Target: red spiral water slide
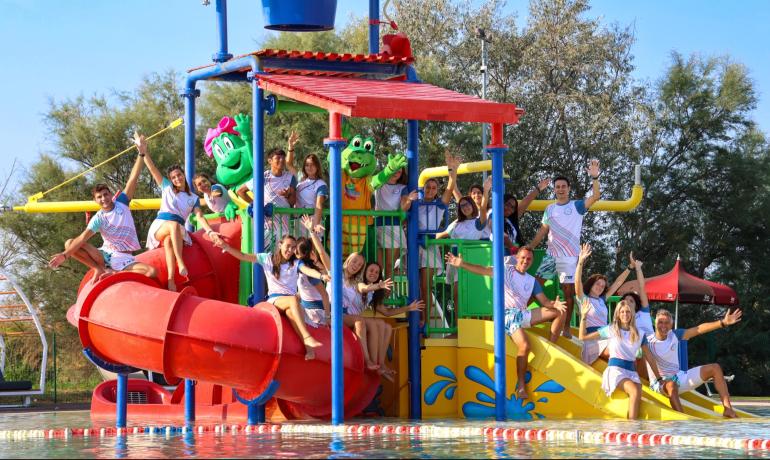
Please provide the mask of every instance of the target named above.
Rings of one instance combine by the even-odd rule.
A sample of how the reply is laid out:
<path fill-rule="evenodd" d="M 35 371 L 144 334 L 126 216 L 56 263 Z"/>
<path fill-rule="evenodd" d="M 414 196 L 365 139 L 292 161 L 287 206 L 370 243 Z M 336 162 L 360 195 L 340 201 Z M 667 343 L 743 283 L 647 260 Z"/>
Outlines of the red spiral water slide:
<path fill-rule="evenodd" d="M 117 273 L 93 284 L 84 279 L 70 318 L 77 323 L 82 345 L 107 361 L 163 373 L 167 379 L 186 378 L 235 388 L 245 397 L 257 397 L 274 379 L 279 385 L 274 397 L 294 416 L 325 418 L 331 415 L 331 340 L 329 328 L 309 328 L 312 335 L 325 345 L 316 350 L 316 360 L 304 360 L 304 346 L 284 316 L 270 303 L 260 303 L 251 309 L 237 304 L 239 269 L 239 262 L 216 247 L 198 232 L 192 235 L 193 245 L 184 249 L 190 280 L 176 279 L 181 292 L 171 292 L 160 287 L 154 280 L 133 273 Z M 366 370 L 360 344 L 348 329 L 344 327 L 345 416 L 357 415 L 371 402 L 379 384 L 379 375 Z M 138 260 L 158 268 L 160 280 L 166 279 L 163 247 L 138 255 Z M 237 221 L 213 225 L 232 245 L 239 246 L 241 223 Z"/>

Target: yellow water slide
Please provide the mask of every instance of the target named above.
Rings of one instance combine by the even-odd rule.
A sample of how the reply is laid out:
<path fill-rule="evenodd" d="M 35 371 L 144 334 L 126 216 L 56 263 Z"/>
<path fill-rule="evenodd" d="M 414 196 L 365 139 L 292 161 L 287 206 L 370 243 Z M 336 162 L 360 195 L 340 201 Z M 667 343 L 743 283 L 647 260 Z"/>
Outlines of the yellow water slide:
<path fill-rule="evenodd" d="M 521 419 L 626 418 L 628 405 L 627 396 L 619 390 L 608 398 L 601 387 L 604 361 L 592 367 L 580 361 L 580 345 L 563 337 L 555 344 L 547 340 L 548 329 L 532 328 L 528 333 L 531 345 L 527 378 L 528 399 L 523 400 L 516 397 L 516 347 L 509 337 L 506 348 L 507 384 L 507 413 L 509 419 Z M 456 339 L 428 339 L 423 354 L 423 414 L 427 417 L 458 417 L 474 418 L 494 416 L 494 345 L 493 322 L 484 320 L 460 319 L 458 323 L 458 335 Z M 674 411 L 666 398 L 644 387 L 639 418 L 650 420 L 722 419 L 718 403 L 692 392 L 683 395 L 684 413 Z M 753 417 L 750 413 L 740 412 L 740 417 Z"/>

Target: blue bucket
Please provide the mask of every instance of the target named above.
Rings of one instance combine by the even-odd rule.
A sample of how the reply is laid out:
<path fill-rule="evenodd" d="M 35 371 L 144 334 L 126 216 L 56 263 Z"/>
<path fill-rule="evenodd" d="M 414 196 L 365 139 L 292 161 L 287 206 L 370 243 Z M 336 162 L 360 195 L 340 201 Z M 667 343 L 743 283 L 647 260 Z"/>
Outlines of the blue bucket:
<path fill-rule="evenodd" d="M 333 29 L 336 14 L 337 0 L 262 0 L 263 12 L 266 22 L 265 28 L 272 30 L 287 31 L 324 31 Z"/>

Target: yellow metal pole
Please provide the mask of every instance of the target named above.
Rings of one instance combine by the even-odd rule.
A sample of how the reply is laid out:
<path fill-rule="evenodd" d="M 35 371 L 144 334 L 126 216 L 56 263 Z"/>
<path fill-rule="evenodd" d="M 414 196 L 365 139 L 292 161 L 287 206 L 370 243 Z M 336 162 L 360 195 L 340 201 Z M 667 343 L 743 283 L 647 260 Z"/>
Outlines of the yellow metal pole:
<path fill-rule="evenodd" d="M 635 165 L 635 182 L 632 188 L 630 197 L 626 200 L 599 200 L 589 209 L 592 211 L 625 212 L 629 212 L 635 209 L 640 204 L 643 197 L 643 188 L 641 184 L 641 180 L 640 165 Z M 458 175 L 472 173 L 487 171 L 491 171 L 491 160 L 462 163 L 458 168 Z M 446 165 L 439 167 L 433 167 L 424 169 L 421 173 L 418 180 L 418 186 L 423 187 L 426 181 L 431 178 L 448 176 L 448 170 Z M 544 211 L 548 205 L 555 202 L 555 200 L 533 200 L 531 204 L 526 209 L 530 211 Z"/>

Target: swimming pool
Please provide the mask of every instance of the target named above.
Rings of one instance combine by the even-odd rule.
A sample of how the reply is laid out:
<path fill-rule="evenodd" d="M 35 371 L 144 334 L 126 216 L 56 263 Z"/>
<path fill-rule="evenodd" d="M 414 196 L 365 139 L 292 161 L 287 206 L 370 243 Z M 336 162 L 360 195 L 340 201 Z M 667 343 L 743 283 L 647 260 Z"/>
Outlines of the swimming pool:
<path fill-rule="evenodd" d="M 428 457 L 522 457 L 526 458 L 549 457 L 622 457 L 671 458 L 678 457 L 770 458 L 770 450 L 754 451 L 707 447 L 661 446 L 577 443 L 573 441 L 522 441 L 461 437 L 457 438 L 397 435 L 368 435 L 321 433 L 190 434 L 185 435 L 143 434 L 124 437 L 74 437 L 67 439 L 30 439 L 19 441 L 0 440 L 0 458 L 38 457 L 53 458 L 84 458 L 107 457 L 132 458 L 159 458 L 187 456 L 244 458 L 249 457 L 311 458 Z M 649 432 L 698 436 L 767 437 L 770 433 L 770 417 L 750 420 L 726 421 L 684 421 L 674 422 L 598 420 L 573 420 L 494 423 L 490 421 L 432 420 L 425 423 L 446 427 L 488 426 L 493 425 L 509 428 L 564 430 Z M 0 415 L 0 430 L 14 430 L 94 426 L 87 411 L 52 413 L 8 413 Z M 355 424 L 404 424 L 403 420 L 389 419 L 364 420 L 356 419 Z M 163 422 L 156 420 L 146 424 L 139 420 L 129 420 L 130 426 L 144 425 L 161 426 Z M 753 413 L 770 416 L 770 408 L 750 408 Z"/>

